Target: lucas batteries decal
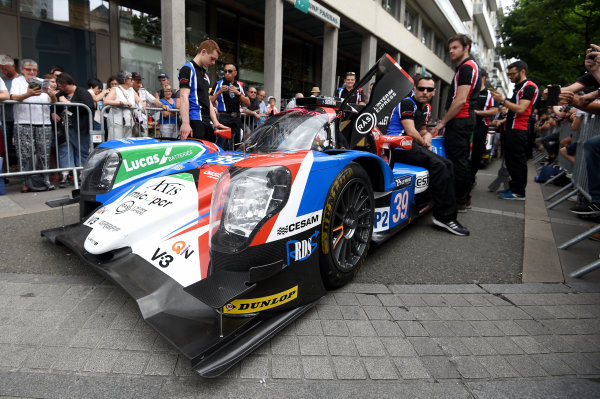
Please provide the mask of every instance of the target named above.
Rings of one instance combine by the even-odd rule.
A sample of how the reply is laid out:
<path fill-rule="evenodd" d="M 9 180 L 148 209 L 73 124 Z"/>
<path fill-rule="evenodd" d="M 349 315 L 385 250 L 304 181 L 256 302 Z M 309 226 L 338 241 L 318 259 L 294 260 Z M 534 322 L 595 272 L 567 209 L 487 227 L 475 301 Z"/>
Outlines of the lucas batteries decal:
<path fill-rule="evenodd" d="M 290 302 L 297 298 L 298 292 L 298 285 L 285 291 L 269 296 L 259 298 L 243 299 L 235 300 L 223 307 L 223 312 L 226 314 L 238 314 L 253 313 L 277 307 Z"/>

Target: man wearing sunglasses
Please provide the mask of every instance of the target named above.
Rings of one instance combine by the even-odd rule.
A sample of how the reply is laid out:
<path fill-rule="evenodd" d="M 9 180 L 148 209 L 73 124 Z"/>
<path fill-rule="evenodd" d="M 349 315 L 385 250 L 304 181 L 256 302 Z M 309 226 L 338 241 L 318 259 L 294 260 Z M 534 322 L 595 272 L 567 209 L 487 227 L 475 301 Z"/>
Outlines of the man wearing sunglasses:
<path fill-rule="evenodd" d="M 237 67 L 232 63 L 225 64 L 223 72 L 224 78 L 216 82 L 213 88 L 210 98 L 211 103 L 216 103 L 219 116 L 219 121 L 223 124 L 231 128 L 233 144 L 239 142 L 240 133 L 242 128 L 242 124 L 240 116 L 240 103 L 247 107 L 251 103 L 245 93 L 242 82 L 236 80 L 237 74 Z M 217 143 L 223 146 L 224 143 Z"/>
<path fill-rule="evenodd" d="M 155 97 L 162 99 L 164 98 L 164 92 L 163 88 L 167 85 L 171 85 L 170 80 L 167 74 L 166 73 L 162 73 L 158 75 L 158 79 L 161 87 L 161 89 L 155 93 Z M 175 90 L 172 95 L 172 98 L 176 99 L 179 98 L 179 90 Z"/>
<path fill-rule="evenodd" d="M 430 187 L 434 203 L 433 216 L 433 224 L 457 235 L 469 235 L 469 230 L 460 224 L 457 220 L 457 208 L 454 190 L 454 177 L 452 161 L 438 155 L 431 151 L 431 134 L 425 129 L 431 113 L 430 101 L 435 94 L 435 82 L 431 77 L 417 76 L 413 79 L 415 83 L 412 95 L 402 100 L 394 109 L 387 130 L 387 135 L 406 135 L 413 138 L 413 146 L 411 150 L 393 150 L 392 155 L 392 161 L 423 167 L 428 170 Z"/>

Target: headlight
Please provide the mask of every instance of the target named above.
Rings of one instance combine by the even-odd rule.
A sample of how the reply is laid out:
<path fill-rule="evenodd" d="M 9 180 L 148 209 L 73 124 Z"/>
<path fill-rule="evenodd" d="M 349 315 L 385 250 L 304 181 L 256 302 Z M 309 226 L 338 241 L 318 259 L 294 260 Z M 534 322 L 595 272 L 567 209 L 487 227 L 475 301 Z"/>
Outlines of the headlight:
<path fill-rule="evenodd" d="M 121 163 L 121 156 L 119 152 L 113 149 L 97 148 L 88 158 L 82 172 L 82 193 L 89 194 L 101 194 L 109 192 L 112 189 L 117 172 Z"/>
<path fill-rule="evenodd" d="M 222 174 L 214 189 L 211 206 L 209 241 L 214 248 L 224 252 L 236 252 L 241 250 L 249 244 L 254 233 L 258 230 L 257 227 L 273 216 L 283 208 L 289 196 L 292 178 L 291 173 L 286 167 L 280 166 L 272 167 L 244 168 L 232 167 Z"/>

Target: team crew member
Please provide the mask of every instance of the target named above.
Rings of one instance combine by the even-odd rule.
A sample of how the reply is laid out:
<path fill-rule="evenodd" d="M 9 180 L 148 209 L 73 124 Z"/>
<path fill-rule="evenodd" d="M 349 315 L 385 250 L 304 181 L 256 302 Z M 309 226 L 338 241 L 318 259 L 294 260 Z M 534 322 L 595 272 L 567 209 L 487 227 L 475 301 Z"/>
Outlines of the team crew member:
<path fill-rule="evenodd" d="M 509 65 L 507 75 L 515 85 L 512 98 L 506 101 L 500 92 L 492 92 L 493 99 L 508 109 L 503 142 L 506 165 L 511 178 L 508 189 L 499 192 L 500 198 L 508 200 L 524 200 L 527 181 L 527 159 L 528 125 L 539 94 L 537 85 L 526 78 L 527 64 L 519 60 Z"/>
<path fill-rule="evenodd" d="M 215 142 L 214 127 L 221 128 L 227 128 L 218 122 L 215 110 L 209 98 L 210 79 L 206 73 L 206 68 L 215 64 L 221 52 L 220 48 L 216 42 L 212 40 L 206 40 L 200 44 L 196 55 L 191 61 L 186 63 L 180 70 L 179 74 L 180 96 L 180 113 L 182 121 L 180 131 L 181 139 L 186 139 L 191 136 L 196 139 L 200 139 Z"/>
<path fill-rule="evenodd" d="M 446 105 L 446 113 L 436 127 L 437 132 L 445 126 L 445 148 L 447 157 L 453 162 L 455 175 L 455 191 L 459 212 L 465 212 L 470 203 L 470 196 L 471 178 L 469 156 L 470 139 L 475 127 L 475 116 L 474 111 L 480 87 L 479 66 L 470 56 L 470 52 L 472 41 L 468 35 L 458 34 L 448 39 L 449 53 L 451 60 L 457 64 L 456 72 L 449 90 Z"/>
<path fill-rule="evenodd" d="M 232 134 L 232 139 L 234 143 L 239 142 L 240 133 L 242 128 L 242 124 L 240 116 L 240 103 L 246 106 L 250 106 L 250 101 L 244 92 L 243 83 L 235 79 L 237 76 L 237 69 L 235 65 L 230 63 L 224 65 L 224 79 L 218 80 L 213 88 L 210 98 L 211 103 L 217 103 L 217 110 L 219 114 L 219 121 L 223 124 L 231 128 Z"/>
<path fill-rule="evenodd" d="M 431 151 L 431 135 L 426 128 L 426 124 L 429 118 L 431 109 L 429 103 L 435 94 L 435 81 L 430 77 L 418 77 L 414 78 L 415 83 L 414 94 L 402 100 L 393 111 L 388 127 L 387 134 L 392 135 L 406 135 L 413 138 L 413 148 L 409 150 L 395 150 L 392 155 L 394 161 L 423 167 L 428 170 L 430 177 L 430 186 L 434 202 L 433 221 L 435 225 L 445 229 L 454 234 L 463 236 L 469 235 L 469 231 L 457 221 L 457 211 L 454 190 L 454 177 L 452 161 L 438 155 Z"/>
<path fill-rule="evenodd" d="M 336 94 L 337 97 L 344 99 L 349 96 L 351 91 L 353 90 L 356 83 L 356 74 L 353 72 L 347 72 L 345 76 L 344 86 L 337 89 Z M 364 103 L 364 96 L 363 89 L 361 88 L 349 97 L 348 103 L 353 103 L 357 104 Z"/>
<path fill-rule="evenodd" d="M 476 123 L 474 131 L 471 155 L 471 169 L 472 185 L 474 184 L 477 172 L 478 172 L 483 154 L 485 150 L 486 139 L 490 124 L 490 117 L 494 117 L 498 113 L 498 109 L 495 105 L 490 90 L 485 88 L 485 84 L 487 77 L 487 72 L 482 68 L 480 69 L 481 81 L 480 91 L 475 110 L 476 119 Z"/>

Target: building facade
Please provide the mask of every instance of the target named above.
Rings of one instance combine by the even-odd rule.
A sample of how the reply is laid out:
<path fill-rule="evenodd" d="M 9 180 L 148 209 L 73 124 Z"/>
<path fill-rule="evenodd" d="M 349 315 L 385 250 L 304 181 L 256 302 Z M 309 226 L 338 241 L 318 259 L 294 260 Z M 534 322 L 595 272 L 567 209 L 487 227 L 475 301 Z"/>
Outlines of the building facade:
<path fill-rule="evenodd" d="M 437 79 L 439 88 L 433 111 L 436 115 L 455 70 L 447 55 L 447 39 L 457 33 L 470 34 L 474 42 L 472 54 L 488 72 L 492 85 L 508 90 L 504 61 L 495 54 L 497 17 L 501 10 L 496 0 L 285 0 L 0 0 L 0 51 L 18 59 L 33 58 L 39 62 L 41 75 L 53 65 L 60 65 L 82 85 L 94 75 L 104 81 L 121 69 L 138 72 L 145 78 L 145 86 L 151 91 L 158 87 L 158 73 L 166 72 L 175 84 L 178 69 L 195 54 L 196 46 L 205 39 L 212 38 L 218 42 L 224 53 L 218 63 L 210 72 L 213 80 L 220 78 L 223 64 L 229 61 L 238 65 L 240 81 L 263 88 L 278 99 L 291 97 L 296 92 L 308 93 L 313 86 L 320 86 L 322 94 L 330 95 L 342 84 L 344 72 L 352 71 L 361 77 L 382 54 L 389 53 L 410 73 L 429 73 Z"/>

